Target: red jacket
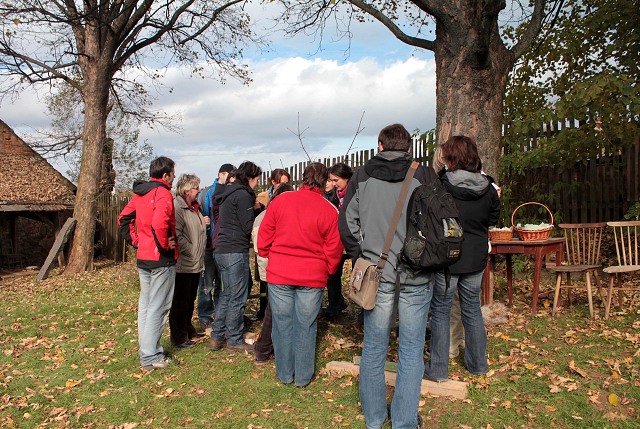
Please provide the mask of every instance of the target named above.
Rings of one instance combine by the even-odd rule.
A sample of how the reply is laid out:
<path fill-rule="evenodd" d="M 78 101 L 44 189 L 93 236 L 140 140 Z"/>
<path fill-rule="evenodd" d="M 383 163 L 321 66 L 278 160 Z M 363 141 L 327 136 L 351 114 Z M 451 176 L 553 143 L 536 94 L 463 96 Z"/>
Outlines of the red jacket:
<path fill-rule="evenodd" d="M 335 272 L 342 256 L 343 247 L 337 227 L 338 217 L 338 210 L 322 196 L 324 191 L 303 186 L 300 191 L 283 193 L 270 203 L 258 232 L 258 252 L 260 256 L 268 258 L 267 279 L 268 283 L 318 288 L 325 287 L 329 274 Z"/>
<path fill-rule="evenodd" d="M 135 194 L 119 215 L 118 220 L 122 234 L 127 242 L 137 248 L 137 264 L 139 268 L 150 269 L 166 266 L 175 265 L 178 258 L 178 251 L 177 246 L 173 249 L 169 249 L 169 238 L 176 235 L 175 228 L 176 224 L 173 197 L 170 190 L 172 186 L 162 179 L 152 179 L 148 182 L 139 181 L 134 183 L 133 190 Z"/>

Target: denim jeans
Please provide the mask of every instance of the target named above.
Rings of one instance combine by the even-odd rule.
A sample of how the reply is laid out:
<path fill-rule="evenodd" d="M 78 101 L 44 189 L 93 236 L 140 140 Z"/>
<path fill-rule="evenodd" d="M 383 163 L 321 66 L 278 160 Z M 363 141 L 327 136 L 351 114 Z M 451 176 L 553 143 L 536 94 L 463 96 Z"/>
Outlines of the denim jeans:
<path fill-rule="evenodd" d="M 149 365 L 164 359 L 164 349 L 159 343 L 167 320 L 172 301 L 175 283 L 175 266 L 150 269 L 138 268 L 140 280 L 140 292 L 138 312 L 138 331 L 139 355 L 142 366 Z"/>
<path fill-rule="evenodd" d="M 442 273 L 436 274 L 436 283 L 431 306 L 431 325 L 430 360 L 425 367 L 425 377 L 437 381 L 448 379 L 449 348 L 450 342 L 450 313 L 452 305 L 454 290 L 458 290 L 465 341 L 464 362 L 468 371 L 477 375 L 481 375 L 487 372 L 488 367 L 486 353 L 487 337 L 480 307 L 480 293 L 483 271 L 473 273 L 452 275 L 450 282 L 450 287 L 445 297 L 445 279 Z"/>
<path fill-rule="evenodd" d="M 214 310 L 219 300 L 220 290 L 220 274 L 218 269 L 211 249 L 205 249 L 204 264 L 204 274 L 200 279 L 198 293 L 198 302 L 197 306 L 198 312 L 198 319 L 201 325 L 211 324 L 213 321 Z"/>
<path fill-rule="evenodd" d="M 215 260 L 219 270 L 223 286 L 216 308 L 214 321 L 211 336 L 214 340 L 223 341 L 225 337 L 228 345 L 240 345 L 245 343 L 243 334 L 244 324 L 244 312 L 248 294 L 247 282 L 249 281 L 249 253 L 227 253 L 223 254 L 214 254 Z"/>
<path fill-rule="evenodd" d="M 424 366 L 424 349 L 426 325 L 430 302 L 434 285 L 430 282 L 422 285 L 401 287 L 398 306 L 399 326 L 399 356 L 396 383 L 391 408 L 391 420 L 393 429 L 415 429 L 417 425 L 417 417 L 421 383 Z M 393 323 L 391 319 L 394 297 L 395 283 L 380 283 L 374 309 L 369 311 L 364 310 L 364 337 L 360 371 L 360 399 L 367 429 L 380 429 L 387 417 L 386 388 L 384 373 L 384 366 L 388 350 L 390 330 Z"/>
<path fill-rule="evenodd" d="M 269 283 L 268 287 L 269 291 L 269 298 L 272 314 L 272 338 L 276 360 L 276 374 L 282 383 L 288 384 L 294 381 L 297 386 L 306 386 L 312 379 L 315 369 L 315 354 L 317 330 L 317 318 L 320 310 L 324 289 L 273 284 Z"/>

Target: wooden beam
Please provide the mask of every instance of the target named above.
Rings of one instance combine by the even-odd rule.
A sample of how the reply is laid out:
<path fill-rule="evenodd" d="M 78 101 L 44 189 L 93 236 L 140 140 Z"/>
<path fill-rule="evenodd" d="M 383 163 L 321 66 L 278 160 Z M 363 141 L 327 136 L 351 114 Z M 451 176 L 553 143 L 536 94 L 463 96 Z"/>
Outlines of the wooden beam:
<path fill-rule="evenodd" d="M 76 224 L 76 220 L 72 218 L 68 218 L 60 231 L 57 235 L 56 239 L 46 259 L 37 276 L 37 280 L 43 280 L 47 278 L 55 260 L 66 244 L 74 230 Z"/>
<path fill-rule="evenodd" d="M 451 380 L 443 382 L 434 382 L 422 379 L 421 388 L 421 395 L 431 395 L 452 397 L 458 399 L 466 399 L 467 393 L 467 383 L 459 381 Z M 350 362 L 342 361 L 333 361 L 326 364 L 326 369 L 331 372 L 342 374 L 347 373 L 355 376 L 359 376 L 359 365 Z M 396 381 L 396 373 L 391 371 L 385 371 L 385 380 L 387 385 L 395 387 Z"/>

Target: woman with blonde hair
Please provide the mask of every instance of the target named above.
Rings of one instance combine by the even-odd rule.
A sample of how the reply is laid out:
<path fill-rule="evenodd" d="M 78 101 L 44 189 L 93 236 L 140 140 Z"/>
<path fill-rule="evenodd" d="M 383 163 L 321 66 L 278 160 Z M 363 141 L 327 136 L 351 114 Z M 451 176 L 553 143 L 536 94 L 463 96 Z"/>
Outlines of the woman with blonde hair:
<path fill-rule="evenodd" d="M 201 274 L 204 269 L 204 252 L 206 244 L 206 229 L 210 219 L 200 213 L 197 198 L 200 191 L 200 180 L 197 176 L 189 174 L 183 174 L 178 179 L 174 201 L 176 216 L 176 235 L 178 248 L 180 252 L 176 267 L 175 287 L 169 317 L 171 343 L 178 348 L 189 348 L 195 345 L 191 340 L 204 334 L 198 334 L 191 322 Z"/>

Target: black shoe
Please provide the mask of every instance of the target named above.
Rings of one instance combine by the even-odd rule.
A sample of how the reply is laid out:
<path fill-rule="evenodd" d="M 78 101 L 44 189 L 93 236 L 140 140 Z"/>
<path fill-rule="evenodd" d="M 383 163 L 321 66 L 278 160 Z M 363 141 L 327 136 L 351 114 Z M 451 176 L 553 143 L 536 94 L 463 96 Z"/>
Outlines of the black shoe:
<path fill-rule="evenodd" d="M 196 345 L 194 342 L 190 341 L 186 341 L 186 342 L 176 345 L 175 347 L 179 349 L 186 349 L 194 347 Z"/>
<path fill-rule="evenodd" d="M 418 412 L 417 417 L 417 429 L 423 429 L 423 420 L 420 414 Z"/>

